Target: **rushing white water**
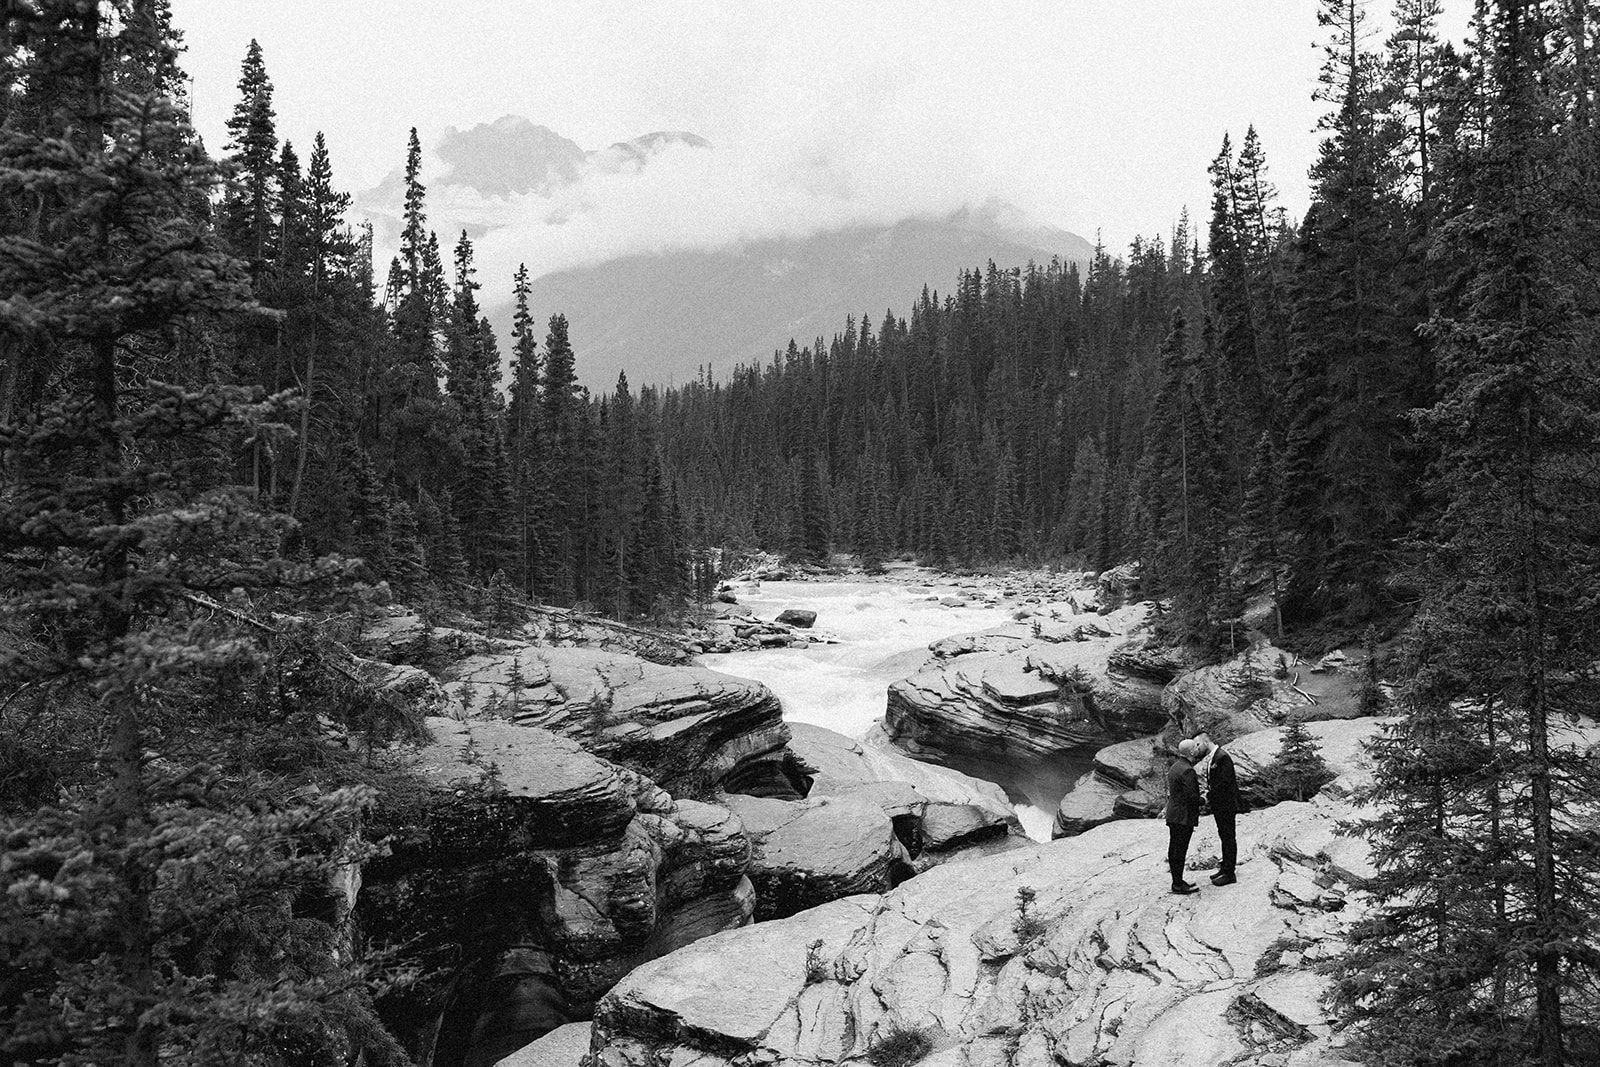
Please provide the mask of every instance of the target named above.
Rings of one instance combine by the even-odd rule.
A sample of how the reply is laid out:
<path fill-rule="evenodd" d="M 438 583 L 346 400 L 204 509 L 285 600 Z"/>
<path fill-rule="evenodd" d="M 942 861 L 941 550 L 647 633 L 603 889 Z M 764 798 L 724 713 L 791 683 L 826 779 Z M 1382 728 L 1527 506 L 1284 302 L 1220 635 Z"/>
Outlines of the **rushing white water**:
<path fill-rule="evenodd" d="M 884 716 L 888 685 L 915 672 L 928 658 L 928 644 L 947 637 L 991 628 L 1010 621 L 1015 605 L 1005 601 L 949 606 L 938 604 L 939 597 L 971 597 L 973 589 L 935 580 L 923 573 L 902 571 L 880 580 L 769 581 L 734 586 L 740 605 L 769 620 L 788 607 L 816 611 L 815 632 L 836 638 L 839 643 L 757 651 L 705 655 L 699 658 L 706 667 L 763 682 L 782 700 L 786 719 L 818 725 L 859 740 Z M 1028 836 L 1048 841 L 1055 802 L 1066 790 L 1062 782 L 1080 771 L 1077 767 L 1040 775 L 1039 769 L 973 762 L 959 769 L 1000 783 L 1011 794 Z"/>

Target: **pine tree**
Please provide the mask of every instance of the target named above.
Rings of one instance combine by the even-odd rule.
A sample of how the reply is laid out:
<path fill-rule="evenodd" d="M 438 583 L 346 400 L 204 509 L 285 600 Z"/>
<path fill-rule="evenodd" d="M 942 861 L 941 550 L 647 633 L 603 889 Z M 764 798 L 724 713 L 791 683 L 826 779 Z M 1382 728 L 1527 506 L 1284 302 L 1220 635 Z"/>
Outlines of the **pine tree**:
<path fill-rule="evenodd" d="M 1279 464 L 1269 433 L 1263 432 L 1258 439 L 1247 480 L 1246 494 L 1239 522 L 1242 547 L 1240 562 L 1248 581 L 1256 582 L 1264 575 L 1274 610 L 1276 634 L 1280 641 L 1284 635 L 1281 606 L 1288 534 L 1283 525 L 1283 492 Z"/>
<path fill-rule="evenodd" d="M 1361 0 L 1324 0 L 1319 19 L 1332 30 L 1320 97 L 1337 106 L 1324 124 L 1328 134 L 1313 172 L 1314 200 L 1302 234 L 1296 291 L 1293 362 L 1289 392 L 1296 402 L 1287 463 L 1291 478 L 1286 504 L 1290 525 L 1302 534 L 1293 554 L 1286 609 L 1300 619 L 1336 614 L 1362 622 L 1384 608 L 1381 580 L 1388 546 L 1400 533 L 1418 471 L 1407 465 L 1405 413 L 1419 397 L 1421 374 L 1414 338 L 1418 324 L 1401 286 L 1405 230 L 1393 126 L 1384 121 L 1378 58 L 1365 49 L 1365 16 Z"/>
<path fill-rule="evenodd" d="M 463 553 L 460 527 L 455 516 L 449 492 L 445 490 L 438 501 L 425 490 L 421 495 L 417 517 L 429 573 L 447 599 L 457 598 L 468 577 L 467 568 Z"/>
<path fill-rule="evenodd" d="M 1401 714 L 1368 748 L 1374 762 L 1374 782 L 1357 797 L 1373 812 L 1362 825 L 1377 871 L 1367 890 L 1380 907 L 1350 930 L 1350 948 L 1339 958 L 1338 1002 L 1362 1028 L 1361 1044 L 1373 1063 L 1401 1065 L 1465 1062 L 1515 1062 L 1521 1038 L 1506 1028 L 1503 943 L 1508 934 L 1505 872 L 1512 866 L 1505 826 L 1498 816 L 1504 771 L 1481 728 L 1495 721 L 1483 704 L 1465 709 L 1454 703 L 1457 680 L 1443 652 L 1453 635 L 1438 619 L 1423 617 L 1408 640 Z"/>
<path fill-rule="evenodd" d="M 238 186 L 229 190 L 223 209 L 223 233 L 249 264 L 252 277 L 263 271 L 274 236 L 272 203 L 275 193 L 277 154 L 278 146 L 273 105 L 273 87 L 265 69 L 262 51 L 258 42 L 252 38 L 243 61 L 238 85 L 239 99 L 226 125 L 230 136 L 228 145 L 239 172 Z"/>
<path fill-rule="evenodd" d="M 1591 1025 L 1600 917 L 1592 887 L 1600 876 L 1600 860 L 1581 831 L 1561 815 L 1600 801 L 1600 783 L 1593 764 L 1554 734 L 1561 717 L 1595 704 L 1592 665 L 1600 655 L 1589 596 L 1600 565 L 1596 495 L 1586 478 L 1600 452 L 1600 379 L 1587 318 L 1573 296 L 1588 287 L 1585 242 L 1567 205 L 1583 198 L 1583 172 L 1564 150 L 1565 109 L 1548 74 L 1553 28 L 1543 4 L 1502 0 L 1483 19 L 1484 128 L 1467 165 L 1455 171 L 1437 231 L 1442 254 L 1463 273 L 1433 322 L 1441 393 L 1420 424 L 1436 456 L 1430 487 L 1444 505 L 1413 581 L 1425 592 L 1421 611 L 1438 636 L 1421 696 L 1407 696 L 1406 718 L 1430 725 L 1446 715 L 1477 768 L 1468 810 L 1448 813 L 1434 837 L 1467 838 L 1494 863 L 1477 881 L 1480 951 L 1438 976 L 1418 975 L 1407 985 L 1385 978 L 1401 966 L 1394 953 L 1439 953 L 1441 921 L 1417 917 L 1411 899 L 1473 905 L 1460 880 L 1467 861 L 1434 865 L 1409 854 L 1410 825 L 1379 826 L 1379 859 L 1391 876 L 1379 892 L 1383 918 L 1400 931 L 1386 948 L 1372 948 L 1354 977 L 1363 1012 L 1387 1012 L 1445 1050 L 1477 1049 L 1554 1067 L 1582 1059 L 1568 1043 L 1569 1030 Z M 1399 735 L 1388 761 L 1396 817 L 1428 802 L 1440 786 L 1398 774 L 1428 748 L 1430 734 L 1414 727 Z"/>
<path fill-rule="evenodd" d="M 1369 625 L 1363 635 L 1362 643 L 1364 655 L 1361 684 L 1358 693 L 1358 707 L 1362 716 L 1375 716 L 1383 713 L 1387 704 L 1387 698 L 1381 684 L 1382 662 L 1378 645 L 1378 633 L 1376 627 Z"/>
<path fill-rule="evenodd" d="M 366 855 L 349 843 L 365 797 L 358 791 L 285 802 L 262 790 L 255 754 L 274 742 L 266 720 L 285 717 L 274 687 L 259 683 L 279 652 L 261 633 L 205 606 L 221 574 L 229 588 L 262 591 L 286 580 L 314 580 L 275 554 L 285 525 L 215 479 L 211 457 L 229 436 L 265 431 L 282 410 L 232 386 L 181 383 L 198 361 L 176 343 L 254 310 L 246 266 L 225 254 L 207 227 L 205 209 L 222 177 L 169 97 L 176 52 L 161 4 L 42 0 L 9 8 L 0 53 L 11 105 L 51 101 L 42 123 L 0 125 L 0 203 L 31 202 L 40 213 L 32 233 L 0 232 L 0 334 L 49 337 L 59 364 L 54 390 L 8 412 L 0 427 L 5 489 L 0 494 L 0 629 L 35 638 L 0 650 L 0 685 L 49 688 L 52 701 L 79 718 L 86 757 L 33 814 L 0 819 L 0 936 L 9 962 L 3 1006 L 7 1058 L 27 1061 L 181 1065 L 232 1062 L 328 1064 L 400 1054 L 376 1024 L 360 971 L 340 951 L 331 925 L 295 913 L 296 897 Z M 219 734 L 211 701 L 234 690 L 244 695 Z"/>
<path fill-rule="evenodd" d="M 1272 779 L 1275 792 L 1297 801 L 1307 800 L 1333 777 L 1321 755 L 1319 746 L 1301 721 L 1293 720 L 1284 727 L 1277 756 L 1272 768 Z"/>
<path fill-rule="evenodd" d="M 508 573 L 523 591 L 531 593 L 542 568 L 543 545 L 546 539 L 545 506 L 545 486 L 542 477 L 540 398 L 540 365 L 528 301 L 530 290 L 527 266 L 522 263 L 514 276 L 514 304 L 512 369 L 506 425 L 506 451 L 515 510 L 514 529 L 518 542 L 518 559 Z"/>

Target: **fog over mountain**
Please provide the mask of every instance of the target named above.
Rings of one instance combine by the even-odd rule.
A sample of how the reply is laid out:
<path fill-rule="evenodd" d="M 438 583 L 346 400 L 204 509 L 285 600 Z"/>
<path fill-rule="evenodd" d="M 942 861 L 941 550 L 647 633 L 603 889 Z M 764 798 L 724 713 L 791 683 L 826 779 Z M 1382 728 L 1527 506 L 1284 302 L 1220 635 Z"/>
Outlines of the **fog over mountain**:
<path fill-rule="evenodd" d="M 1085 239 L 1062 229 L 1038 226 L 1012 205 L 993 197 L 973 204 L 952 193 L 941 175 L 930 174 L 925 188 L 890 188 L 811 153 L 790 158 L 720 151 L 692 132 L 654 131 L 594 151 L 523 117 L 509 116 L 464 130 L 452 128 L 423 146 L 428 215 L 447 259 L 462 229 L 473 239 L 483 303 L 502 332 L 510 326 L 509 279 L 523 261 L 534 276 L 533 311 L 541 321 L 557 311 L 568 317 L 584 383 L 609 388 L 623 369 L 635 384 L 685 381 L 706 364 L 721 372 L 740 362 L 766 358 L 792 337 L 803 345 L 841 330 L 846 315 L 868 315 L 876 329 L 887 308 L 905 316 L 924 284 L 941 291 L 953 285 L 958 271 L 993 261 L 1006 268 L 1057 256 L 1082 262 L 1093 251 Z M 398 244 L 404 178 L 399 168 L 356 199 L 355 215 L 373 220 L 379 275 Z"/>

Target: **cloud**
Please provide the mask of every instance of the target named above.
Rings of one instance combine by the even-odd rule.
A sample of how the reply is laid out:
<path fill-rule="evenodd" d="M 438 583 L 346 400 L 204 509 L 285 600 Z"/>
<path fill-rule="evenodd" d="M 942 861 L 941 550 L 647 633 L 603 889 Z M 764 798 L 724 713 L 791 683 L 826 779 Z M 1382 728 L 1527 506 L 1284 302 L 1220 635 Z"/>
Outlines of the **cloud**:
<path fill-rule="evenodd" d="M 636 254 L 715 249 L 772 238 L 798 238 L 847 227 L 891 223 L 915 216 L 942 215 L 986 199 L 994 191 L 983 175 L 962 167 L 960 158 L 938 139 L 918 143 L 918 158 L 908 159 L 903 145 L 893 149 L 856 146 L 844 154 L 825 130 L 812 137 L 788 137 L 776 142 L 698 147 L 673 142 L 657 149 L 646 161 L 618 163 L 613 155 L 597 152 L 572 182 L 551 181 L 546 189 L 507 196 L 488 196 L 441 180 L 450 167 L 426 151 L 422 178 L 428 186 L 429 222 L 447 251 L 463 227 L 481 235 L 474 239 L 479 280 L 491 291 L 501 290 L 518 264 L 526 262 L 534 276 Z M 388 181 L 361 200 L 356 214 L 375 217 L 382 263 L 398 248 L 400 186 Z"/>

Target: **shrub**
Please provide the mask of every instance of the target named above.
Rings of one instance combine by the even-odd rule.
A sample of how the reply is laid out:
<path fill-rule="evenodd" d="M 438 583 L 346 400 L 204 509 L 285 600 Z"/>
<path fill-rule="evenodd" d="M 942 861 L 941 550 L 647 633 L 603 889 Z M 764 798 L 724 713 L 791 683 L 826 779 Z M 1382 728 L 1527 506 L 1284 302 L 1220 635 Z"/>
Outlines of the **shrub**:
<path fill-rule="evenodd" d="M 1017 891 L 1016 897 L 1018 914 L 1013 923 L 1013 928 L 1020 945 L 1028 943 L 1043 935 L 1046 930 L 1044 922 L 1030 910 L 1036 899 L 1036 890 L 1029 886 L 1021 886 Z"/>
<path fill-rule="evenodd" d="M 827 980 L 833 977 L 832 962 L 825 957 L 822 950 L 823 938 L 817 938 L 808 945 L 805 966 L 805 978 L 806 984 L 816 984 Z"/>
<path fill-rule="evenodd" d="M 924 1058 L 933 1048 L 932 1038 L 925 1028 L 907 1026 L 899 1023 L 894 1023 L 885 1030 L 880 1030 L 867 1049 L 867 1060 L 876 1067 L 909 1067 Z"/>

